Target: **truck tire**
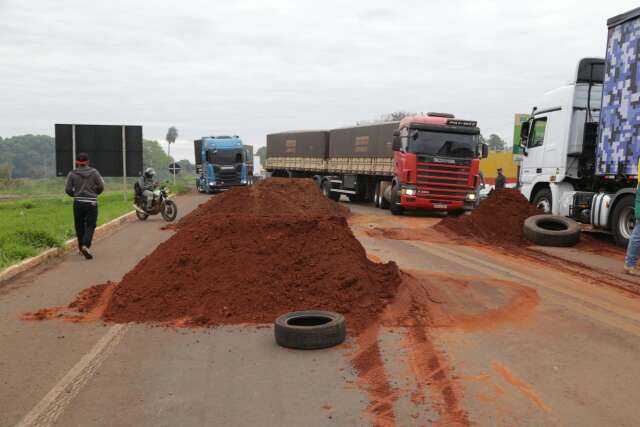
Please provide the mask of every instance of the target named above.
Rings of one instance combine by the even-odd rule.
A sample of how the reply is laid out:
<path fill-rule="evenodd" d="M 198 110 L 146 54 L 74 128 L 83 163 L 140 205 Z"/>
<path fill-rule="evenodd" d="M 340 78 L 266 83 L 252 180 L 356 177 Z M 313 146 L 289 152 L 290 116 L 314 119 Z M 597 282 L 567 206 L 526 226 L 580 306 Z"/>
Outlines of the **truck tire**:
<path fill-rule="evenodd" d="M 389 208 L 393 216 L 394 215 L 401 215 L 405 212 L 403 207 L 398 205 L 399 200 L 400 202 L 400 197 L 398 185 L 393 185 L 392 189 L 391 190 L 391 199 Z"/>
<path fill-rule="evenodd" d="M 623 247 L 627 246 L 633 229 L 636 225 L 635 212 L 635 201 L 632 195 L 624 197 L 617 203 L 611 216 L 611 230 L 615 241 L 618 246 Z"/>
<path fill-rule="evenodd" d="M 379 207 L 382 209 L 388 209 L 390 208 L 390 204 L 388 200 L 385 196 L 386 189 L 387 189 L 390 184 L 389 181 L 381 181 L 379 185 Z"/>
<path fill-rule="evenodd" d="M 332 192 L 331 190 L 332 186 L 331 181 L 327 179 L 322 182 L 322 191 L 324 195 L 328 198 L 337 202 L 340 198 L 340 193 Z"/>
<path fill-rule="evenodd" d="M 538 245 L 545 246 L 566 247 L 573 246 L 579 242 L 580 238 L 580 226 L 573 220 L 562 216 L 543 214 L 533 216 L 526 219 L 523 225 L 523 233 L 526 239 Z"/>
<path fill-rule="evenodd" d="M 341 314 L 332 312 L 315 310 L 307 310 L 287 313 L 277 318 L 274 323 L 274 332 L 276 342 L 281 346 L 289 348 L 306 350 L 326 348 L 334 346 L 343 342 L 346 337 L 346 325 L 344 317 Z"/>
<path fill-rule="evenodd" d="M 542 210 L 544 214 L 552 214 L 552 194 L 550 188 L 544 188 L 537 191 L 534 196 L 532 201 L 532 205 Z"/>

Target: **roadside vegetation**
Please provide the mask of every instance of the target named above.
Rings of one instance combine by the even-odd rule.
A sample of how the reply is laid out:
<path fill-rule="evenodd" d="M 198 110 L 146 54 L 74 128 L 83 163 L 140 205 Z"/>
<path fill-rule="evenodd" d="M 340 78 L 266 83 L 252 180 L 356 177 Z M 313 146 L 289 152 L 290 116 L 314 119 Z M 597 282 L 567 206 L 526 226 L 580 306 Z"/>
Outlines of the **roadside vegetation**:
<path fill-rule="evenodd" d="M 27 258 L 37 255 L 46 249 L 63 246 L 64 242 L 75 236 L 72 208 L 73 200 L 63 192 L 64 178 L 51 178 L 39 180 L 14 180 L 10 183 L 0 179 L 0 270 Z M 99 198 L 99 207 L 98 226 L 132 210 L 133 196 L 132 188 L 135 179 L 131 178 L 127 181 L 129 189 L 126 203 L 123 199 L 121 179 L 107 179 L 107 189 Z M 174 195 L 192 191 L 194 179 L 190 176 L 181 176 L 175 186 L 166 183 Z M 9 193 L 11 198 L 1 199 Z"/>

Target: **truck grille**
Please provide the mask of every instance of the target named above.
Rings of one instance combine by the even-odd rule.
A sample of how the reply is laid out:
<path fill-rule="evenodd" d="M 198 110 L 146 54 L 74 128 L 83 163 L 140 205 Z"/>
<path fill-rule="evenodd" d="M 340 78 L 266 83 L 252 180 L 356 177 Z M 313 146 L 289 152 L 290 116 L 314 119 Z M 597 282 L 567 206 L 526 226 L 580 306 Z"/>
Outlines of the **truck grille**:
<path fill-rule="evenodd" d="M 418 197 L 429 199 L 434 203 L 449 204 L 453 202 L 457 202 L 464 201 L 468 192 L 474 188 L 469 183 L 469 177 L 471 169 L 471 164 L 451 164 L 427 162 L 422 163 L 418 162 L 416 180 L 418 193 Z"/>
<path fill-rule="evenodd" d="M 215 166 L 214 169 L 217 181 L 222 181 L 223 185 L 229 185 L 240 184 L 240 173 L 235 169 L 223 169 L 218 166 Z"/>

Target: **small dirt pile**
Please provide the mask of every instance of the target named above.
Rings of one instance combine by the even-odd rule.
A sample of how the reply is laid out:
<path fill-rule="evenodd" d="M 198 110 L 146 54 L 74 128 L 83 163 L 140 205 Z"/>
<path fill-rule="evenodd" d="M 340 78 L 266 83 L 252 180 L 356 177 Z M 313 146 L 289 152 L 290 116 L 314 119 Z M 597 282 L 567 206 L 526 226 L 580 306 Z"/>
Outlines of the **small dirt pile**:
<path fill-rule="evenodd" d="M 463 237 L 494 245 L 517 245 L 526 244 L 522 231 L 523 223 L 528 217 L 542 213 L 537 208 L 533 207 L 519 191 L 512 189 L 501 189 L 491 193 L 488 198 L 481 202 L 480 206 L 467 215 L 456 218 L 450 217 L 445 219 L 435 227 L 446 232 L 452 232 Z"/>
<path fill-rule="evenodd" d="M 292 310 L 319 309 L 336 311 L 345 314 L 350 332 L 356 334 L 374 320 L 393 297 L 401 279 L 395 263 L 377 264 L 368 260 L 364 249 L 351 233 L 346 221 L 344 208 L 322 196 L 311 180 L 269 179 L 249 188 L 236 188 L 209 200 L 177 224 L 176 233 L 130 271 L 116 288 L 103 316 L 109 322 L 154 322 L 198 326 L 246 323 L 270 323 L 279 315 Z"/>

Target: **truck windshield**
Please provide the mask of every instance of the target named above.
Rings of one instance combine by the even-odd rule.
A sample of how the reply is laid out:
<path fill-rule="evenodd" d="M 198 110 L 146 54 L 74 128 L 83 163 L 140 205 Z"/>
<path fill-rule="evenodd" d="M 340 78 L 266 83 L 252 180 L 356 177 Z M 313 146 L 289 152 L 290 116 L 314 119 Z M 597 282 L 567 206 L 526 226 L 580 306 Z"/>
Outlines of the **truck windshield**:
<path fill-rule="evenodd" d="M 409 141 L 407 149 L 408 152 L 419 154 L 436 155 L 445 157 L 464 158 L 475 158 L 478 141 L 478 135 L 428 131 L 422 130 L 414 130 L 409 132 Z"/>
<path fill-rule="evenodd" d="M 214 164 L 223 165 L 232 165 L 243 162 L 244 158 L 242 149 L 213 149 L 209 151 L 209 162 Z"/>

